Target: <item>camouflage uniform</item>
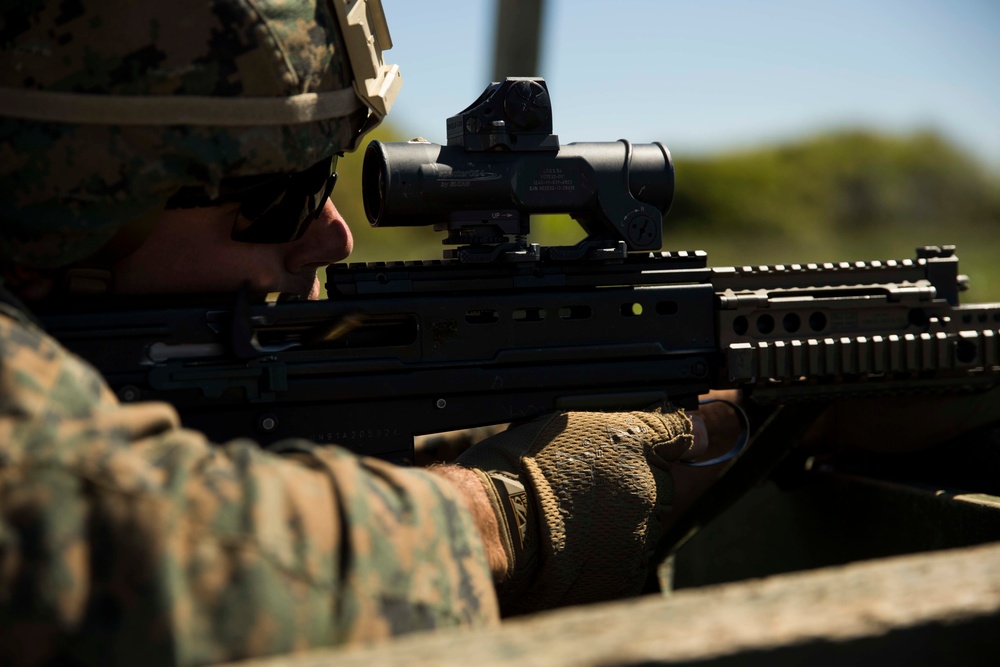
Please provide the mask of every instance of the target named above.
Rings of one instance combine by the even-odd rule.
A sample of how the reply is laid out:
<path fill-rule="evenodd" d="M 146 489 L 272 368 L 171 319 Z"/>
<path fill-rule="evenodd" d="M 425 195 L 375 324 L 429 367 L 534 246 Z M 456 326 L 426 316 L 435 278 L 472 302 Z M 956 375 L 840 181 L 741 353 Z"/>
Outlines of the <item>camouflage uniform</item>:
<path fill-rule="evenodd" d="M 362 643 L 418 629 L 497 622 L 497 603 L 478 530 L 454 487 L 426 471 L 405 470 L 305 442 L 287 442 L 281 457 L 241 440 L 214 447 L 200 434 L 180 428 L 175 410 L 164 404 L 120 405 L 97 373 L 44 334 L 9 294 L 0 305 L 0 663 L 32 663 L 65 657 L 88 663 L 197 664 L 327 645 Z M 372 118 L 354 92 L 352 71 L 332 3 L 303 0 L 176 0 L 163 4 L 124 0 L 81 0 L 74 2 L 3 3 L 0 22 L 0 264 L 50 269 L 88 258 L 127 222 L 158 217 L 167 198 L 180 187 L 196 184 L 210 192 L 226 177 L 301 170 L 351 145 Z M 230 109 L 279 104 L 346 99 L 334 112 L 280 122 L 234 123 Z M 158 107 L 185 103 L 201 121 L 152 122 Z M 73 120 L 93 102 L 110 109 L 118 119 Z"/>
<path fill-rule="evenodd" d="M 337 644 L 358 644 L 420 629 L 497 623 L 499 607 L 481 537 L 462 491 L 428 471 L 398 468 L 304 441 L 285 441 L 281 457 L 240 440 L 218 446 L 181 427 L 175 410 L 162 403 L 120 405 L 95 370 L 65 351 L 34 324 L 23 307 L 0 289 L 0 664 L 31 664 L 64 658 L 83 663 L 195 664 Z M 108 241 L 120 253 L 122 232 L 139 237 L 177 189 L 194 185 L 215 198 L 225 178 L 298 172 L 349 147 L 385 112 L 394 84 L 380 61 L 371 79 L 354 54 L 389 38 L 385 27 L 367 41 L 340 10 L 365 5 L 345 0 L 72 0 L 36 0 L 0 5 L 0 265 L 7 278 L 33 280 L 33 270 L 64 270 L 82 259 L 107 266 Z M 591 601 L 640 592 L 659 531 L 653 520 L 671 506 L 669 464 L 691 445 L 690 422 L 666 417 L 561 416 L 497 436 L 466 457 L 496 465 L 497 476 L 475 473 L 501 536 L 513 584 L 534 594 L 532 609 L 564 601 Z M 610 542 L 628 545 L 629 561 L 604 546 Z M 260 108 L 274 114 L 267 121 L 246 111 Z M 564 468 L 575 478 L 564 494 L 562 490 Z M 562 423 L 586 423 L 561 437 Z M 567 457 L 577 465 L 550 464 Z"/>
<path fill-rule="evenodd" d="M 0 303 L 0 664 L 31 663 L 56 657 L 93 663 L 194 664 L 336 644 L 358 644 L 420 629 L 496 623 L 498 616 L 495 594 L 478 533 L 456 490 L 432 474 L 356 457 L 335 447 L 317 448 L 303 441 L 284 442 L 285 456 L 272 455 L 244 440 L 213 447 L 200 434 L 180 428 L 175 410 L 162 402 L 121 406 L 94 370 L 62 349 L 13 306 Z"/>

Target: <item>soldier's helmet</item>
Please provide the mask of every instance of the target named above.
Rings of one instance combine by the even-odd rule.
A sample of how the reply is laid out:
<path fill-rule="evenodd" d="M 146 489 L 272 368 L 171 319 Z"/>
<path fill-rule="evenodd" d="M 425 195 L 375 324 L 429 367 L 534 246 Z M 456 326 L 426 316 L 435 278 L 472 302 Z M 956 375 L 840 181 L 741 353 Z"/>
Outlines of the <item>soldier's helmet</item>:
<path fill-rule="evenodd" d="M 384 63 L 381 51 L 392 46 L 379 0 L 33 0 L 29 2 L 5 2 L 0 18 L 0 260 L 41 268 L 63 267 L 92 255 L 125 227 L 146 225 L 172 198 L 182 206 L 215 201 L 286 174 L 280 190 L 298 191 L 299 200 L 315 202 L 331 184 L 331 156 L 355 148 L 362 135 L 386 114 L 400 83 L 397 67 Z M 266 224 L 243 231 L 249 241 L 281 241 L 297 232 L 279 229 L 274 217 L 263 216 Z M 275 202 L 259 200 L 253 204 L 261 214 Z"/>

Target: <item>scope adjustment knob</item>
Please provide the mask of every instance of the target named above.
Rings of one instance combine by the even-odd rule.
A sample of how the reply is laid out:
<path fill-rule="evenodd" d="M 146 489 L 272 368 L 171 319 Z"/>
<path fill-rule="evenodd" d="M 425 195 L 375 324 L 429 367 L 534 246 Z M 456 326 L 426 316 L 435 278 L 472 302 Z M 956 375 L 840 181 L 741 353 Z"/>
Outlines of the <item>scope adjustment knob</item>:
<path fill-rule="evenodd" d="M 657 234 L 657 226 L 651 217 L 640 211 L 635 211 L 626 216 L 625 226 L 625 230 L 630 246 L 634 248 L 644 248 L 649 246 L 655 242 Z"/>
<path fill-rule="evenodd" d="M 503 103 L 506 118 L 519 129 L 530 130 L 537 128 L 548 115 L 551 108 L 551 103 L 547 90 L 535 81 L 522 80 L 509 87 Z"/>

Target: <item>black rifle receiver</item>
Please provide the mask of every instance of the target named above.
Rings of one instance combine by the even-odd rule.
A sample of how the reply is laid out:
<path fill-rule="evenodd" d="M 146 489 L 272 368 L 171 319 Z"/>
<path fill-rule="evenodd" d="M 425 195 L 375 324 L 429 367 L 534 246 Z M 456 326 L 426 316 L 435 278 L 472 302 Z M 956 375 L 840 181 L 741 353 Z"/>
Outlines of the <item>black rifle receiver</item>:
<path fill-rule="evenodd" d="M 669 150 L 661 143 L 635 145 L 625 140 L 606 143 L 574 143 L 561 146 L 552 131 L 552 109 L 545 81 L 537 78 L 510 78 L 490 85 L 472 105 L 448 120 L 448 146 L 442 146 L 421 140 L 399 143 L 371 142 L 367 148 L 362 173 L 365 211 L 371 224 L 378 227 L 430 225 L 449 234 L 443 243 L 460 247 L 444 253 L 465 263 L 500 261 L 540 261 L 543 249 L 527 242 L 531 213 L 568 213 L 575 218 L 589 235 L 579 246 L 546 248 L 544 259 L 621 258 L 629 251 L 649 251 L 661 248 L 662 217 L 669 209 L 674 194 L 674 171 Z"/>

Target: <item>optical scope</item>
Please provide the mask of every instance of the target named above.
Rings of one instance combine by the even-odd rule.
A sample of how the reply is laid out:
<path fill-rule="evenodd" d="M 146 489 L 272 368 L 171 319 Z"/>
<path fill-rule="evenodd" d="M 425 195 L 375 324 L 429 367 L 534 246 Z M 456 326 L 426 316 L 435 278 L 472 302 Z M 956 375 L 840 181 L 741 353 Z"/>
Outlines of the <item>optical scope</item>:
<path fill-rule="evenodd" d="M 531 214 L 567 213 L 580 223 L 588 237 L 574 248 L 549 248 L 545 251 L 563 258 L 624 255 L 627 251 L 655 251 L 662 245 L 662 218 L 670 208 L 674 191 L 674 169 L 669 151 L 662 143 L 632 144 L 627 141 L 559 145 L 558 137 L 552 134 L 552 111 L 546 83 L 540 78 L 510 78 L 491 84 L 473 104 L 448 120 L 448 146 L 444 146 L 419 139 L 408 142 L 371 142 L 366 149 L 362 173 L 363 199 L 368 222 L 377 227 L 430 225 L 449 234 L 443 243 L 462 247 L 448 254 L 468 262 L 538 259 L 539 248 L 526 242 Z"/>

